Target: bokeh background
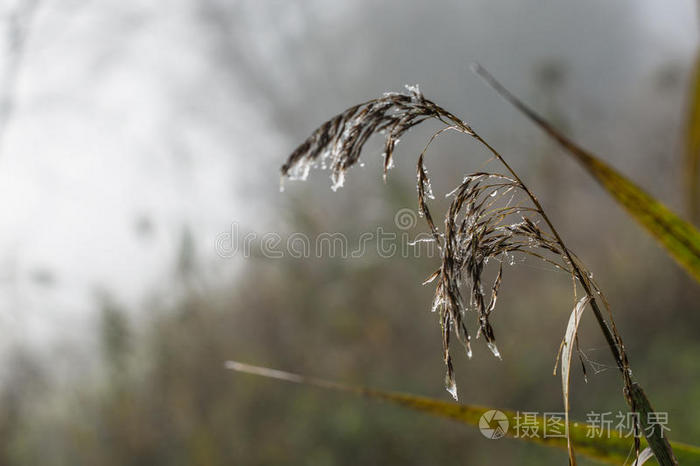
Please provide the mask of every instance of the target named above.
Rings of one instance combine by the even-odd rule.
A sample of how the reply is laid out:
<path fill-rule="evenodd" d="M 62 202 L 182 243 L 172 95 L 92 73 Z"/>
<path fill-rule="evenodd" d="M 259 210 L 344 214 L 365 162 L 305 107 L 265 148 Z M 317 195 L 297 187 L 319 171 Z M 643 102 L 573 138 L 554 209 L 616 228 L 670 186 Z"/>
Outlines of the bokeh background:
<path fill-rule="evenodd" d="M 349 396 L 224 371 L 223 361 L 233 359 L 355 384 L 450 399 L 444 390 L 439 325 L 429 310 L 432 290 L 419 284 L 437 265 L 436 257 L 382 257 L 371 249 L 361 257 L 268 258 L 254 245 L 251 254 L 218 255 L 217 238 L 236 227 L 244 234 L 341 232 L 353 240 L 379 227 L 399 233 L 393 217 L 402 208 L 416 209 L 414 160 L 431 128 L 419 128 L 401 141 L 387 184 L 381 182 L 380 142 L 367 145 L 364 168 L 352 168 L 344 188 L 332 193 L 326 172 L 313 172 L 306 183 L 290 183 L 279 193 L 279 165 L 318 124 L 351 105 L 416 82 L 428 97 L 464 118 L 504 154 L 539 197 L 570 247 L 587 263 L 610 300 L 636 375 L 659 411 L 668 412 L 671 439 L 697 444 L 700 437 L 700 292 L 692 280 L 571 160 L 468 70 L 476 60 L 565 131 L 679 212 L 683 212 L 683 128 L 698 40 L 697 4 L 686 1 L 371 1 L 173 0 L 165 1 L 3 0 L 0 16 L 0 465 L 242 464 L 354 465 L 359 464 L 562 464 L 566 453 L 511 440 L 488 441 L 474 428 Z M 459 353 L 455 359 L 461 401 L 524 411 L 561 412 L 560 378 L 551 376 L 555 357 L 573 303 L 569 278 L 530 261 L 507 268 L 494 324 L 504 361 L 496 361 L 478 341 L 471 362 Z M 581 328 L 581 347 L 593 363 L 586 384 L 579 370 L 573 375 L 572 416 L 584 422 L 588 412 L 625 410 L 620 381 L 590 315 Z M 447 135 L 434 144 L 430 167 L 437 193 L 449 191 L 465 174 L 482 168 L 488 154 L 463 136 Z"/>

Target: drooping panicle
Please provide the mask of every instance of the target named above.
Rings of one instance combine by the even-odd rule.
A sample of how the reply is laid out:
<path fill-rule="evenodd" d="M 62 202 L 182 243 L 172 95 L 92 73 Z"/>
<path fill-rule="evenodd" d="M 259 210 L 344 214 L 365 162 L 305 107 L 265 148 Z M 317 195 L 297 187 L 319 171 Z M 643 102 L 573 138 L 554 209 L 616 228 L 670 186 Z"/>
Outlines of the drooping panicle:
<path fill-rule="evenodd" d="M 555 240 L 545 233 L 537 226 L 538 216 L 536 209 L 528 205 L 521 186 L 518 181 L 501 174 L 480 172 L 467 176 L 448 196 L 452 198 L 444 220 L 444 232 L 440 235 L 442 258 L 440 269 L 432 275 L 439 278 L 432 308 L 440 311 L 443 324 L 443 343 L 448 371 L 448 391 L 452 391 L 452 376 L 449 340 L 444 332 L 446 324 L 450 324 L 459 339 L 471 354 L 470 338 L 465 325 L 466 314 L 471 311 L 476 312 L 478 328 L 477 338 L 483 337 L 494 356 L 501 358 L 490 318 L 495 308 L 503 276 L 503 262 L 509 263 L 516 254 L 533 256 L 567 270 L 561 263 L 561 250 Z M 484 290 L 483 279 L 486 266 L 490 259 L 500 262 L 498 273 L 491 286 L 491 294 L 488 304 Z M 419 208 L 424 209 L 421 188 L 425 172 L 419 157 L 418 177 L 419 183 Z M 463 300 L 461 290 L 466 287 L 469 291 L 468 303 Z M 512 205 L 513 200 L 521 197 L 524 203 Z"/>
<path fill-rule="evenodd" d="M 414 126 L 428 119 L 436 119 L 444 123 L 459 127 L 464 131 L 471 134 L 471 129 L 459 119 L 423 96 L 417 86 L 407 86 L 407 93 L 388 93 L 381 97 L 350 108 L 324 123 L 311 134 L 288 158 L 281 169 L 281 176 L 292 179 L 305 179 L 311 168 L 330 169 L 334 190 L 343 185 L 345 172 L 358 161 L 363 147 L 372 134 L 385 133 L 384 160 L 384 177 L 392 166 L 394 149 L 401 136 Z"/>
<path fill-rule="evenodd" d="M 283 177 L 304 179 L 312 167 L 330 168 L 334 189 L 342 185 L 346 171 L 358 161 L 364 145 L 374 133 L 385 134 L 384 157 L 384 175 L 391 166 L 395 147 L 400 137 L 413 126 L 429 119 L 439 120 L 445 127 L 434 134 L 417 160 L 418 213 L 424 218 L 441 256 L 440 267 L 424 283 L 434 282 L 436 287 L 431 311 L 438 313 L 442 331 L 443 357 L 447 368 L 446 388 L 456 398 L 457 392 L 450 346 L 450 337 L 453 332 L 470 358 L 472 354 L 471 338 L 467 323 L 470 311 L 476 314 L 477 338 L 482 337 L 495 357 L 501 358 L 490 318 L 495 309 L 503 274 L 503 262 L 512 263 L 516 254 L 525 254 L 544 260 L 566 271 L 570 269 L 557 242 L 536 225 L 540 221 L 538 210 L 528 203 L 526 191 L 518 180 L 498 173 L 478 172 L 465 177 L 461 183 L 447 195 L 451 200 L 444 218 L 444 229 L 438 228 L 428 205 L 434 197 L 429 174 L 425 164 L 426 151 L 436 136 L 449 129 L 477 137 L 466 123 L 424 97 L 416 86 L 407 86 L 407 93 L 387 93 L 383 97 L 352 107 L 323 124 L 291 154 L 281 171 Z M 484 274 L 490 259 L 500 262 L 498 274 L 490 287 L 490 300 L 484 293 Z M 469 297 L 466 301 L 462 293 L 467 293 Z"/>

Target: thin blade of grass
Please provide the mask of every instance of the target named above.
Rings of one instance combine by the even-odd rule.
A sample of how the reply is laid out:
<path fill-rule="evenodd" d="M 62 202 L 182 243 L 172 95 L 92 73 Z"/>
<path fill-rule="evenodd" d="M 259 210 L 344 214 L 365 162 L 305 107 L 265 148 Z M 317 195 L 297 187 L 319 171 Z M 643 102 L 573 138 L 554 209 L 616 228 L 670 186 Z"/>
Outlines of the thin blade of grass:
<path fill-rule="evenodd" d="M 573 310 L 570 317 L 562 344 L 561 349 L 561 366 L 562 392 L 564 400 L 566 434 L 570 465 L 576 466 L 574 450 L 568 428 L 569 424 L 569 415 L 570 405 L 569 401 L 570 389 L 570 371 L 576 336 L 581 317 L 591 297 L 587 295 L 578 301 Z"/>
<path fill-rule="evenodd" d="M 566 137 L 543 118 L 512 94 L 482 67 L 476 65 L 472 68 L 481 77 L 500 95 L 555 140 L 589 172 L 606 190 L 614 198 L 625 208 L 630 215 L 634 218 L 665 247 L 667 251 L 696 281 L 700 282 L 700 232 L 630 180 L 596 156 L 582 148 Z"/>
<path fill-rule="evenodd" d="M 344 392 L 390 403 L 409 409 L 452 420 L 473 426 L 478 428 L 482 415 L 496 408 L 474 405 L 465 405 L 436 399 L 398 392 L 378 390 L 359 386 L 350 385 L 234 361 L 226 361 L 225 367 L 236 372 L 245 373 L 299 384 Z M 591 427 L 584 423 L 570 422 L 568 428 L 571 439 L 577 446 L 577 450 L 580 454 L 603 463 L 618 464 L 625 463 L 634 446 L 633 439 L 621 435 L 615 430 L 602 436 L 591 435 Z M 533 443 L 567 450 L 567 440 L 562 436 L 552 436 L 538 435 L 533 437 L 525 435 L 520 436 L 515 427 L 520 421 L 518 412 L 499 409 L 508 419 L 509 427 L 505 432 L 507 437 L 516 438 Z M 700 447 L 692 446 L 672 441 L 673 450 L 682 465 L 700 465 Z M 547 426 L 545 418 L 537 415 L 532 424 L 528 418 L 528 430 L 543 433 Z"/>
<path fill-rule="evenodd" d="M 695 66 L 691 77 L 689 93 L 687 101 L 688 105 L 686 120 L 684 165 L 684 171 L 687 209 L 691 219 L 696 222 L 700 219 L 700 112 L 700 54 L 696 59 Z"/>
<path fill-rule="evenodd" d="M 651 448 L 647 447 L 640 454 L 633 464 L 633 466 L 641 466 L 649 460 L 653 458 L 654 456 L 652 451 Z"/>

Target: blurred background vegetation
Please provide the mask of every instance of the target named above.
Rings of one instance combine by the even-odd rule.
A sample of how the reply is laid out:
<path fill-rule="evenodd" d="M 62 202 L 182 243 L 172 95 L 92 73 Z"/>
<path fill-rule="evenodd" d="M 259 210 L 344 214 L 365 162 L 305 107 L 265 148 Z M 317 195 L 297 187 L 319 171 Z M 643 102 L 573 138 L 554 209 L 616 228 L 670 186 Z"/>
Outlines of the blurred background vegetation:
<path fill-rule="evenodd" d="M 241 232 L 307 233 L 341 232 L 354 240 L 378 227 L 400 234 L 393 217 L 401 208 L 415 209 L 414 159 L 431 128 L 421 128 L 401 140 L 387 184 L 381 183 L 379 143 L 370 144 L 364 168 L 351 169 L 345 188 L 331 194 L 325 173 L 312 173 L 307 183 L 288 183 L 285 194 L 278 193 L 278 166 L 320 122 L 351 105 L 418 81 L 425 95 L 472 123 L 513 165 L 539 197 L 568 244 L 586 262 L 610 300 L 636 375 L 659 411 L 669 412 L 670 438 L 696 444 L 700 438 L 700 288 L 577 166 L 467 71 L 476 59 L 564 130 L 679 212 L 684 210 L 683 130 L 697 45 L 696 11 L 694 2 L 580 2 L 258 1 L 188 0 L 143 2 L 16 0 L 3 5 L 3 54 L 0 131 L 0 326 L 0 464 L 310 464 L 561 464 L 566 454 L 512 440 L 489 441 L 473 428 L 361 399 L 234 374 L 222 368 L 227 358 L 336 380 L 446 399 L 438 322 L 429 311 L 433 289 L 419 285 L 437 266 L 435 257 L 380 257 L 373 242 L 362 258 L 266 258 L 257 245 L 249 256 L 220 257 L 215 248 L 217 236 L 238 224 Z M 478 341 L 471 362 L 459 354 L 455 359 L 461 401 L 524 411 L 562 412 L 560 378 L 550 375 L 571 307 L 571 280 L 533 262 L 507 268 L 494 324 L 504 361 L 496 361 Z M 578 370 L 573 376 L 572 417 L 585 421 L 587 413 L 626 410 L 620 382 L 589 315 L 581 325 L 581 348 L 594 363 L 586 384 Z M 480 169 L 488 156 L 476 144 L 453 134 L 435 143 L 429 165 L 438 198 L 467 173 Z"/>

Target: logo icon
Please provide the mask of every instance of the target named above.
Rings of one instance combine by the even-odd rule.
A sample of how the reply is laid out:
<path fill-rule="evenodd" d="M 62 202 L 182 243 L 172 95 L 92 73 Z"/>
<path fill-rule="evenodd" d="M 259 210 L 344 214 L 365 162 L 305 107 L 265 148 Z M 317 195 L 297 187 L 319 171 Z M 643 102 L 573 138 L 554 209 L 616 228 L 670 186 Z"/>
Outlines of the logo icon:
<path fill-rule="evenodd" d="M 417 222 L 417 218 L 416 214 L 413 210 L 406 208 L 402 208 L 396 212 L 394 218 L 394 222 L 397 227 L 401 230 L 407 230 L 411 229 L 416 226 Z"/>
<path fill-rule="evenodd" d="M 509 426 L 509 422 L 507 416 L 502 412 L 498 410 L 489 410 L 482 415 L 479 421 L 479 427 L 481 432 L 486 438 L 493 439 L 500 439 L 507 433 Z"/>

